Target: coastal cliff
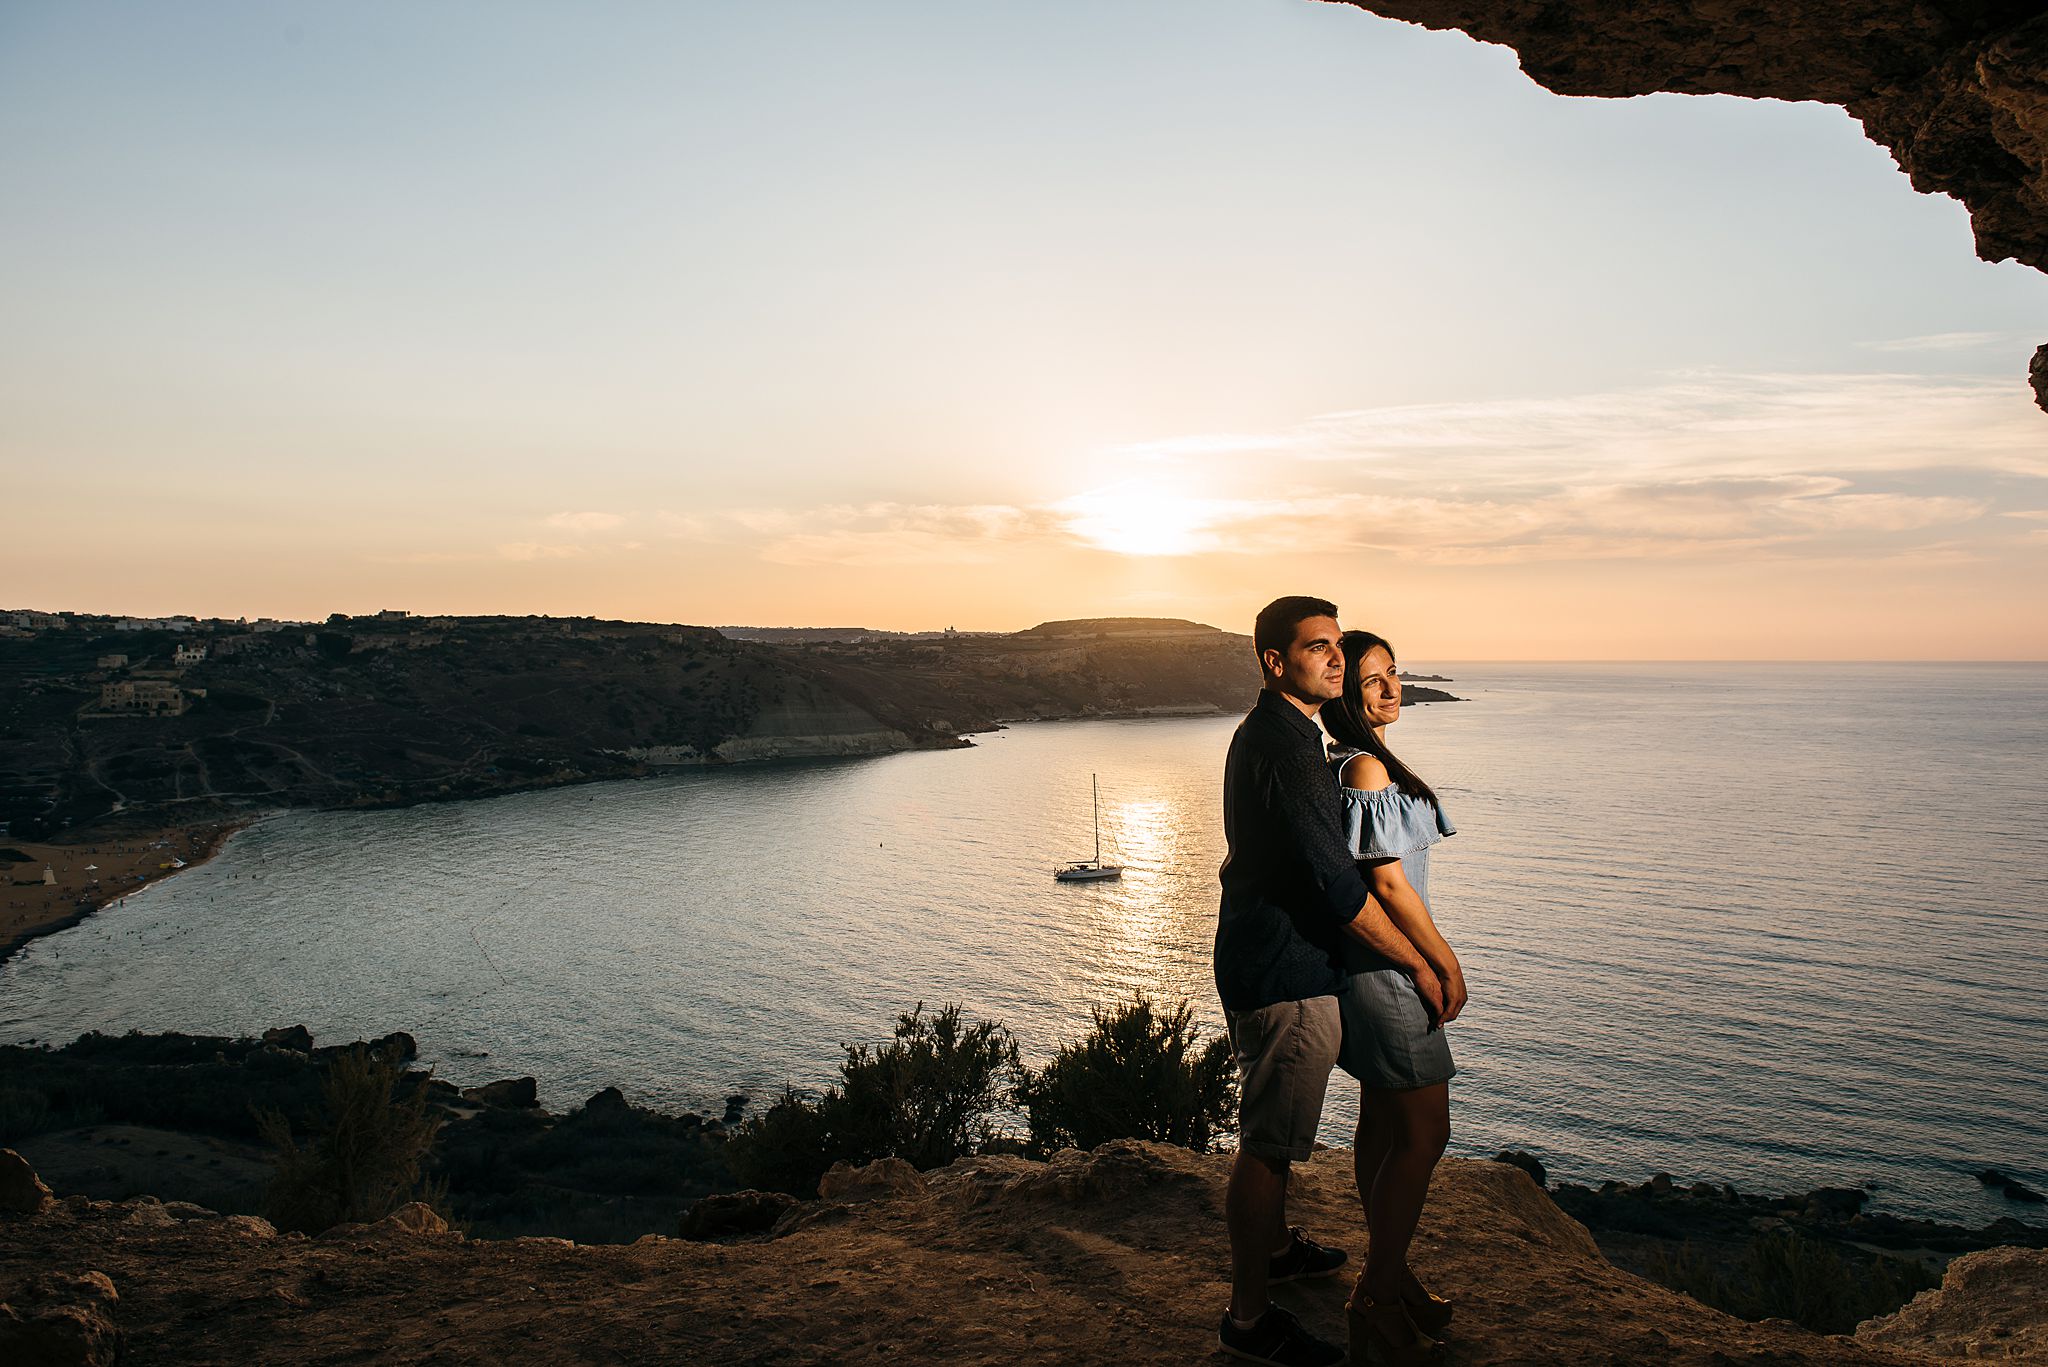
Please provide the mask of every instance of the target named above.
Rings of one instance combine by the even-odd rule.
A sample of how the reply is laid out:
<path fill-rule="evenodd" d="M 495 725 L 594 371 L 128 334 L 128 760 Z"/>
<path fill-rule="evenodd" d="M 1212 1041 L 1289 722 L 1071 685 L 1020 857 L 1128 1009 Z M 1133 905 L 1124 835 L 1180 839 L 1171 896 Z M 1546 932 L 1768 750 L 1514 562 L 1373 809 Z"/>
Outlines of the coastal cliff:
<path fill-rule="evenodd" d="M 1064 1151 L 1045 1163 L 991 1154 L 921 1175 L 892 1160 L 827 1176 L 828 1199 L 790 1206 L 772 1230 L 713 1243 L 649 1236 L 629 1245 L 581 1246 L 555 1239 L 469 1240 L 417 1205 L 373 1225 L 342 1225 L 316 1238 L 276 1233 L 265 1221 L 144 1197 L 116 1203 L 50 1194 L 11 1151 L 0 1157 L 0 1348 L 11 1362 L 111 1363 L 115 1353 L 164 1365 L 253 1359 L 282 1365 L 370 1357 L 386 1362 L 955 1362 L 972 1364 L 1183 1363 L 1210 1358 L 1228 1275 L 1222 1204 L 1230 1157 L 1120 1140 L 1090 1153 Z M 1784 1321 L 1745 1323 L 1620 1269 L 1515 1166 L 1451 1158 L 1433 1188 L 1414 1254 L 1425 1277 L 1460 1303 L 1453 1348 L 1463 1367 L 1579 1363 L 1923 1364 L 1963 1355 L 2040 1362 L 2042 1303 L 2026 1297 L 2048 1255 L 2006 1251 L 1959 1260 L 1947 1286 L 1900 1312 L 1916 1330 L 1875 1321 L 1855 1337 L 1817 1335 Z M 1297 1168 L 1290 1216 L 1359 1257 L 1365 1246 L 1346 1150 L 1330 1150 Z M 1276 1296 L 1321 1332 L 1341 1339 L 1347 1277 L 1277 1288 Z"/>

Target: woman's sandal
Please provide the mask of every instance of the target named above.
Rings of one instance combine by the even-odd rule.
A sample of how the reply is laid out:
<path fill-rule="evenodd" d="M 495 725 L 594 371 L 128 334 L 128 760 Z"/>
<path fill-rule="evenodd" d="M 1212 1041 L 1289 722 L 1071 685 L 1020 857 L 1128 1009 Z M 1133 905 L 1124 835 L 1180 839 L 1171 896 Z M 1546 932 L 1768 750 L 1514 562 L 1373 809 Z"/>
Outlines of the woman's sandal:
<path fill-rule="evenodd" d="M 1420 1302 L 1403 1297 L 1402 1304 L 1416 1327 L 1428 1335 L 1441 1337 L 1454 1317 L 1455 1305 L 1453 1301 L 1439 1296 L 1417 1285 L 1423 1297 Z"/>
<path fill-rule="evenodd" d="M 1420 1367 L 1440 1361 L 1440 1344 L 1417 1327 L 1405 1304 L 1399 1301 L 1379 1302 L 1355 1296 L 1347 1305 L 1350 1363 L 1355 1367 Z"/>

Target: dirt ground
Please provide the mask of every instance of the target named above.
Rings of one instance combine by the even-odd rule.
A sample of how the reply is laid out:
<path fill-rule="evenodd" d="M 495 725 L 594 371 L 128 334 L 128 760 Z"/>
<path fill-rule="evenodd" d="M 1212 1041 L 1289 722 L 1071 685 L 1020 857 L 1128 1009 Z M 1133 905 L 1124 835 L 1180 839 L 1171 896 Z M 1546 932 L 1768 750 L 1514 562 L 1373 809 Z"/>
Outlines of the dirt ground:
<path fill-rule="evenodd" d="M 492 1242 L 378 1226 L 349 1226 L 316 1239 L 274 1235 L 254 1220 L 209 1218 L 148 1201 L 105 1206 L 74 1198 L 39 1217 L 0 1224 L 0 1300 L 16 1296 L 37 1274 L 103 1272 L 119 1291 L 113 1315 L 131 1360 L 153 1363 L 672 1363 L 789 1364 L 927 1362 L 989 1367 L 1085 1363 L 1152 1364 L 1224 1363 L 1214 1335 L 1227 1293 L 1222 1194 L 1230 1159 L 1123 1142 L 1039 1165 L 1015 1158 L 970 1159 L 870 1203 L 809 1205 L 784 1233 L 711 1244 L 649 1237 L 629 1246 L 583 1247 L 545 1238 Z M 1483 1161 L 1449 1160 L 1432 1197 L 1414 1259 L 1425 1280 L 1460 1303 L 1449 1362 L 1460 1367 L 1669 1364 L 1921 1364 L 1930 1359 L 1813 1334 L 1787 1323 L 1745 1324 L 1608 1265 L 1588 1236 L 1516 1169 Z M 1291 1218 L 1359 1256 L 1366 1245 L 1345 1151 L 1329 1151 L 1298 1169 Z M 1343 1341 L 1348 1276 L 1279 1288 L 1275 1295 L 1323 1334 Z"/>
<path fill-rule="evenodd" d="M 0 847 L 28 856 L 27 861 L 0 862 L 0 959 L 6 958 L 32 939 L 70 926 L 98 908 L 180 870 L 175 860 L 192 867 L 214 856 L 233 833 L 249 824 L 246 819 L 174 827 L 74 844 L 43 844 L 0 839 Z M 56 881 L 44 882 L 46 868 Z"/>

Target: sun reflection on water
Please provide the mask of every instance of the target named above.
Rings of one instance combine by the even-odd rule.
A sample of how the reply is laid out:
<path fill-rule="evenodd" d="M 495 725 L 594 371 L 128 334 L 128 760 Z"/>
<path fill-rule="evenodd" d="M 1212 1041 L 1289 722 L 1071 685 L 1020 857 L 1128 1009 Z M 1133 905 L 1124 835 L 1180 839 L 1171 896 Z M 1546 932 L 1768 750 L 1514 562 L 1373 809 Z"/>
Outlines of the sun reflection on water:
<path fill-rule="evenodd" d="M 1167 793 L 1149 792 L 1135 796 L 1105 795 L 1103 818 L 1105 860 L 1123 865 L 1123 877 L 1117 882 L 1090 885 L 1087 995 L 1103 1002 L 1126 999 L 1141 990 L 1154 997 L 1181 995 L 1179 961 L 1186 957 L 1186 931 L 1171 882 L 1187 873 L 1190 814 Z"/>

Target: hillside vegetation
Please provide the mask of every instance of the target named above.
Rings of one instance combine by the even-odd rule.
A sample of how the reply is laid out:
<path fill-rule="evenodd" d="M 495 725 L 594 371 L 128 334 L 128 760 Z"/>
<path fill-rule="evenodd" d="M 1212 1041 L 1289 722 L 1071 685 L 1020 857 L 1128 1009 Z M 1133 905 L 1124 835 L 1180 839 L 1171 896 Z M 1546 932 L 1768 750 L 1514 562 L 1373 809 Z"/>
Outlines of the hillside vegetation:
<path fill-rule="evenodd" d="M 236 807 L 393 805 L 640 774 L 664 765 L 867 754 L 950 745 L 1009 720 L 1231 711 L 1246 706 L 1257 684 L 1248 638 L 1187 622 L 1137 619 L 1053 623 L 1012 635 L 871 636 L 854 631 L 785 645 L 733 638 L 711 628 L 556 618 L 335 618 L 316 628 L 117 632 L 90 619 L 0 642 L 0 817 L 18 838 L 39 839 L 91 823 L 204 820 Z M 175 690 L 184 710 L 170 715 L 101 715 L 103 689 L 137 681 Z M 205 659 L 175 664 L 177 647 L 205 647 Z"/>

